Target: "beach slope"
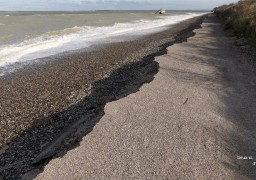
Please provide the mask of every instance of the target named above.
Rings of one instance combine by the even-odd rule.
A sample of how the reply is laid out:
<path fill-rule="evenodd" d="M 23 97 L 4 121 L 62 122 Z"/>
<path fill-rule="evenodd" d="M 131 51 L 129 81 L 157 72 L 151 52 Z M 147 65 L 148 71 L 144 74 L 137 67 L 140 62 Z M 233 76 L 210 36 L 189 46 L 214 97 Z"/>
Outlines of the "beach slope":
<path fill-rule="evenodd" d="M 91 132 L 80 141 L 80 146 L 70 151 L 62 157 L 51 160 L 45 167 L 43 172 L 37 176 L 37 179 L 185 179 L 252 179 L 256 174 L 254 163 L 256 156 L 256 132 L 255 123 L 256 111 L 255 90 L 256 78 L 247 62 L 247 57 L 240 53 L 239 49 L 233 45 L 233 40 L 225 35 L 219 22 L 215 16 L 211 15 L 203 21 L 202 28 L 193 31 L 197 33 L 186 42 L 169 46 L 167 54 L 154 58 L 159 64 L 159 72 L 155 75 L 155 79 L 148 84 L 143 85 L 139 92 L 130 95 L 117 101 L 107 103 L 104 110 L 105 114 Z M 245 160 L 241 160 L 245 157 L 249 157 Z"/>

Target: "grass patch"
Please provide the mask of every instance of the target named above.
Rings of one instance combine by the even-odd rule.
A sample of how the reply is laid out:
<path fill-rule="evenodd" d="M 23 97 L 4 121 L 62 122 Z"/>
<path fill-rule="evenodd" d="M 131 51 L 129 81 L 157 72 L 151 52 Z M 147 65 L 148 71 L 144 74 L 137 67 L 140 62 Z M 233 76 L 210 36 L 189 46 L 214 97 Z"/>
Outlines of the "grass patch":
<path fill-rule="evenodd" d="M 248 38 L 251 45 L 256 48 L 256 0 L 244 0 L 239 2 L 235 4 L 224 5 L 214 9 L 214 13 L 218 16 L 223 20 L 225 24 L 225 28 L 229 29 L 229 28 L 233 29 L 236 36 L 241 37 Z"/>

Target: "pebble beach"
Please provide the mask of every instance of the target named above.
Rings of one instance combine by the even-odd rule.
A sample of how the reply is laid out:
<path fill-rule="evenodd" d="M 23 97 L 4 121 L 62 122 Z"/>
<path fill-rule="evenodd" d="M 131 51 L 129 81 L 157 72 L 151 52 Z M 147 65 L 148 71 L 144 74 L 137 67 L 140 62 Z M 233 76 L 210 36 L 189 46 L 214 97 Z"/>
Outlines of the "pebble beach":
<path fill-rule="evenodd" d="M 68 53 L 47 57 L 55 60 L 49 61 L 46 57 L 39 63 L 32 64 L 12 73 L 0 77 L 0 100 L 1 104 L 0 113 L 0 179 L 19 179 L 24 173 L 29 171 L 34 168 L 33 160 L 40 154 L 40 152 L 67 128 L 76 121 L 89 114 L 88 120 L 97 116 L 102 116 L 102 109 L 107 102 L 115 100 L 126 95 L 131 91 L 136 91 L 138 88 L 131 89 L 134 83 L 139 87 L 143 83 L 151 81 L 154 75 L 158 70 L 157 63 L 153 62 L 155 56 L 166 53 L 166 47 L 176 43 L 184 41 L 189 37 L 193 35 L 192 30 L 199 27 L 203 17 L 197 17 L 182 22 L 162 32 L 148 35 L 138 39 L 125 42 L 110 43 L 106 45 L 98 46 L 89 51 L 80 50 L 75 52 Z M 59 156 L 64 149 L 72 148 L 78 142 L 80 137 L 78 136 L 64 144 L 62 144 L 53 156 Z M 43 159 L 43 161 L 37 162 L 36 166 L 42 166 L 47 163 L 47 159 Z M 139 82 L 135 81 L 137 77 L 144 77 Z M 80 136 L 84 136 L 83 132 Z"/>

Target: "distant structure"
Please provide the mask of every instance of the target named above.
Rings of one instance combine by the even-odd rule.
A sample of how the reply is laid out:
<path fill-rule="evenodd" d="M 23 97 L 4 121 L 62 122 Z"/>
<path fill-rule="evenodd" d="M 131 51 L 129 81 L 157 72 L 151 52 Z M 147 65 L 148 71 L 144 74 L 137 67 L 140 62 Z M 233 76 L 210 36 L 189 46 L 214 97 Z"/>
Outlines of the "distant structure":
<path fill-rule="evenodd" d="M 155 14 L 163 14 L 167 11 L 166 10 L 161 8 L 161 9 L 156 12 Z"/>

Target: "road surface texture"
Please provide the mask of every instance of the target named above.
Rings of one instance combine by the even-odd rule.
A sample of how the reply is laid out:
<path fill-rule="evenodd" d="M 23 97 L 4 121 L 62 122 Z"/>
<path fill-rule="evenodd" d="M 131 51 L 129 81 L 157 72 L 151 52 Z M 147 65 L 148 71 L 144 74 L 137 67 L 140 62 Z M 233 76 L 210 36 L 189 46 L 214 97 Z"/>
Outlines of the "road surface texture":
<path fill-rule="evenodd" d="M 36 177 L 36 179 L 183 179 L 251 179 L 256 178 L 256 166 L 253 165 L 256 160 L 256 78 L 251 67 L 247 62 L 247 56 L 240 53 L 239 48 L 233 45 L 233 38 L 226 37 L 219 22 L 214 16 L 211 15 L 203 21 L 202 28 L 193 31 L 197 33 L 186 42 L 170 46 L 166 55 L 160 56 L 155 59 L 159 64 L 159 71 L 152 82 L 143 85 L 139 92 L 130 95 L 117 101 L 108 103 L 105 107 L 105 114 L 92 131 L 80 141 L 80 146 L 70 151 L 62 157 L 51 160 L 45 167 L 43 172 Z"/>

